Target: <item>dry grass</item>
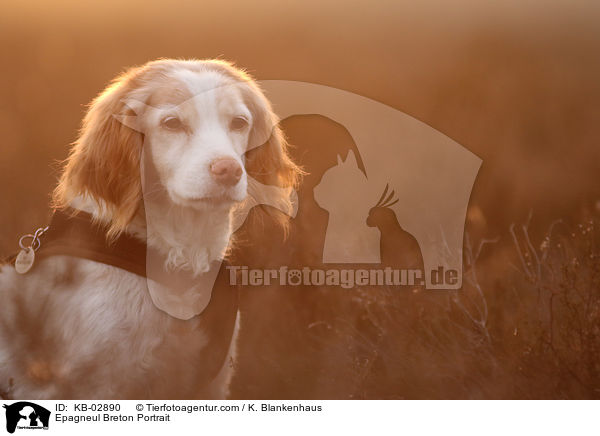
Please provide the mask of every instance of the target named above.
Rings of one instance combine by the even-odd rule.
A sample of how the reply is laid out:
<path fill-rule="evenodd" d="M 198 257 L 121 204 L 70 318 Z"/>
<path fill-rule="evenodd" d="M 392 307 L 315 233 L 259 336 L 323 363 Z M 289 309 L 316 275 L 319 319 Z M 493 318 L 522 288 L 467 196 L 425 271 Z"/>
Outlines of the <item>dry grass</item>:
<path fill-rule="evenodd" d="M 342 292 L 305 289 L 296 293 L 286 291 L 284 296 L 255 294 L 254 298 L 274 302 L 279 311 L 244 345 L 252 350 L 240 361 L 241 369 L 236 386 L 236 396 L 273 398 L 405 398 L 416 399 L 443 398 L 600 398 L 600 220 L 592 218 L 573 228 L 561 222 L 554 223 L 538 245 L 531 240 L 528 224 L 512 227 L 504 236 L 493 241 L 483 240 L 465 252 L 465 285 L 461 291 L 426 291 L 418 289 L 366 288 Z"/>

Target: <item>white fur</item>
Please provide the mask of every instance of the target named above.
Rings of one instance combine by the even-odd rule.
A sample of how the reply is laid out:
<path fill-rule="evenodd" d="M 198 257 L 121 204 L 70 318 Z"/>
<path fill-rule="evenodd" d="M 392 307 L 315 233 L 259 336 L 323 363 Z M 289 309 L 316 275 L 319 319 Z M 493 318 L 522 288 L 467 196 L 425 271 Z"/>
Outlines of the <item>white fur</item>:
<path fill-rule="evenodd" d="M 239 202 L 246 198 L 247 178 L 245 171 L 239 182 L 233 187 L 224 187 L 215 182 L 209 173 L 210 163 L 219 158 L 233 158 L 243 167 L 242 156 L 246 151 L 248 140 L 249 128 L 233 132 L 229 127 L 230 120 L 237 116 L 243 116 L 251 124 L 252 118 L 249 110 L 245 105 L 237 85 L 226 82 L 217 72 L 208 72 L 199 77 L 197 73 L 186 71 L 175 71 L 174 77 L 180 77 L 194 97 L 178 105 L 165 104 L 159 107 L 144 107 L 138 117 L 139 128 L 146 134 L 145 143 L 159 172 L 162 184 L 166 189 L 171 201 L 175 204 L 205 210 L 206 204 L 204 199 L 223 198 Z M 173 132 L 161 127 L 160 120 L 170 116 L 175 116 L 181 119 L 190 130 L 183 132 Z"/>
<path fill-rule="evenodd" d="M 6 265 L 0 270 L 3 303 L 0 307 L 0 315 L 4 321 L 16 326 L 21 315 L 16 309 L 19 302 L 30 311 L 31 321 L 22 320 L 29 328 L 40 322 L 40 331 L 15 331 L 11 337 L 2 337 L 1 345 L 0 390 L 14 398 L 55 399 L 223 398 L 227 396 L 231 374 L 229 362 L 236 357 L 232 346 L 219 382 L 210 386 L 199 385 L 197 380 L 207 339 L 198 326 L 198 319 L 183 321 L 173 318 L 154 306 L 146 290 L 145 279 L 111 266 L 65 256 L 57 256 L 40 262 L 28 276 L 19 276 L 11 266 Z M 39 334 L 41 342 L 32 349 L 27 340 L 31 334 Z M 53 282 L 61 288 L 52 287 Z"/>

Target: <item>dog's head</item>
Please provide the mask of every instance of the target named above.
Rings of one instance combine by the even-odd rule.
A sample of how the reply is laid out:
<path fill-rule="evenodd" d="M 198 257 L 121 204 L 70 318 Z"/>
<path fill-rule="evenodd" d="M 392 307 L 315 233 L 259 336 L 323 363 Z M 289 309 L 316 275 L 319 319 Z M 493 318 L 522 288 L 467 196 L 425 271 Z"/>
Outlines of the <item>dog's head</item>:
<path fill-rule="evenodd" d="M 104 208 L 109 220 L 109 236 L 119 235 L 131 221 L 142 203 L 142 183 L 140 172 L 142 148 L 148 153 L 166 198 L 175 205 L 194 208 L 230 208 L 247 197 L 249 175 L 264 184 L 288 187 L 296 184 L 300 171 L 288 156 L 286 141 L 270 104 L 251 77 L 227 62 L 214 60 L 200 61 L 158 60 L 130 70 L 119 77 L 92 102 L 84 119 L 81 132 L 66 163 L 65 169 L 53 197 L 56 207 L 65 207 L 77 196 L 89 196 Z M 282 195 L 290 191 L 281 190 Z"/>

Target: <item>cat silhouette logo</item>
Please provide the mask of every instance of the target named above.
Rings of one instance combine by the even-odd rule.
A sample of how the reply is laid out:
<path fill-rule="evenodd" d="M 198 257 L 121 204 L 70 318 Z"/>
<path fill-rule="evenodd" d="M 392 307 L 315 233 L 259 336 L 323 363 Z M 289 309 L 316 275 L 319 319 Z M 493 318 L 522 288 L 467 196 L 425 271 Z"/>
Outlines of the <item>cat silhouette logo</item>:
<path fill-rule="evenodd" d="M 48 410 L 34 403 L 22 401 L 14 403 L 11 405 L 2 405 L 6 410 L 6 428 L 9 433 L 14 433 L 16 429 L 48 429 L 50 416 L 51 412 Z"/>
<path fill-rule="evenodd" d="M 406 245 L 417 246 L 421 256 L 417 262 L 424 271 L 425 286 L 429 289 L 459 289 L 462 285 L 462 256 L 464 227 L 467 207 L 474 182 L 482 162 L 480 158 L 451 139 L 422 122 L 386 105 L 346 91 L 305 82 L 269 80 L 259 82 L 281 120 L 298 115 L 316 115 L 325 117 L 347 129 L 357 149 L 337 156 L 337 164 L 324 172 L 320 181 L 313 189 L 314 201 L 329 213 L 321 263 L 344 264 L 381 264 L 381 253 L 384 243 L 378 223 L 382 219 L 392 220 L 395 237 L 396 251 L 407 250 Z"/>

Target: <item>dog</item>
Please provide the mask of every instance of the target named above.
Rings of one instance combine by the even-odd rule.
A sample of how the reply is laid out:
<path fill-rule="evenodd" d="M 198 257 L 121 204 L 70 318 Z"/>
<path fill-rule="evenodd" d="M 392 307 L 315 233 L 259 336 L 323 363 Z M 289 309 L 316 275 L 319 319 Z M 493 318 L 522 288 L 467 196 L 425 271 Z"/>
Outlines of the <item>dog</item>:
<path fill-rule="evenodd" d="M 244 206 L 260 196 L 260 187 L 267 187 L 274 208 L 260 207 L 265 219 L 284 229 L 294 204 L 293 192 L 303 171 L 291 160 L 286 140 L 267 98 L 250 75 L 222 60 L 182 60 L 160 59 L 129 70 L 114 80 L 90 105 L 53 195 L 53 207 L 58 217 L 54 227 L 64 229 L 58 249 L 46 240 L 54 229 L 51 222 L 47 236 L 38 231 L 21 253 L 34 256 L 19 273 L 24 258 L 0 266 L 0 391 L 5 398 L 58 399 L 227 398 L 235 366 L 235 344 L 241 321 L 233 290 L 218 283 L 198 300 L 193 286 L 181 290 L 168 284 L 182 275 L 191 283 L 209 274 L 216 277 L 220 263 L 231 251 L 236 213 L 248 214 Z M 155 269 L 131 268 L 126 247 L 139 247 L 159 260 L 165 277 L 150 277 Z M 82 226 L 77 241 L 70 240 L 78 222 Z"/>

